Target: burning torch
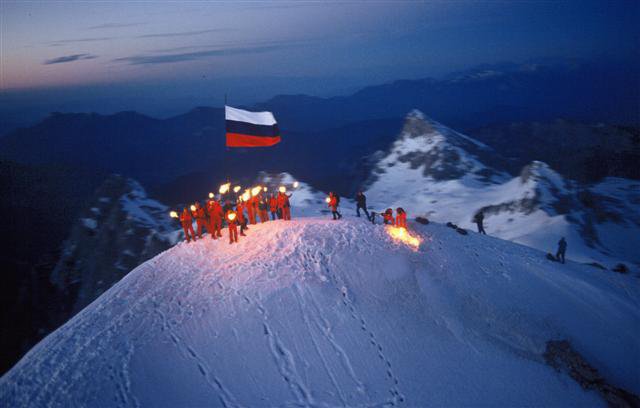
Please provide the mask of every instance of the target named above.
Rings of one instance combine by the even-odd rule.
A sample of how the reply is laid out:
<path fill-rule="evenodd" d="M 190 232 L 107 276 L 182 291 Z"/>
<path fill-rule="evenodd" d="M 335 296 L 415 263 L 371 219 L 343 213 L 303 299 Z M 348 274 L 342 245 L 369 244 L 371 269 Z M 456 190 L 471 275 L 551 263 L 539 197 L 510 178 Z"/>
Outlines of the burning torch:
<path fill-rule="evenodd" d="M 261 186 L 257 186 L 251 189 L 251 196 L 254 197 L 258 195 L 262 190 L 262 188 Z"/>
<path fill-rule="evenodd" d="M 225 183 L 220 186 L 219 191 L 220 194 L 224 194 L 228 193 L 231 186 L 231 184 L 229 183 Z"/>

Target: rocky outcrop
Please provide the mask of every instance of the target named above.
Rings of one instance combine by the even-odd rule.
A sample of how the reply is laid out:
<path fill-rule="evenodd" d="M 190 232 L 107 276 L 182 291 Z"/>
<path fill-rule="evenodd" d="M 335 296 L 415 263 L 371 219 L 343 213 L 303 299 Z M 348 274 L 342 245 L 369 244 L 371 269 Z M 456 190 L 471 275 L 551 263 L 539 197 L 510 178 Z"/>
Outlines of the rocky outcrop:
<path fill-rule="evenodd" d="M 543 355 L 545 362 L 556 370 L 565 372 L 579 384 L 584 389 L 597 391 L 607 403 L 611 407 L 621 407 L 635 408 L 640 407 L 640 398 L 634 394 L 610 384 L 607 380 L 576 351 L 573 348 L 569 342 L 565 340 L 548 341 L 546 345 L 546 349 Z"/>
<path fill-rule="evenodd" d="M 168 208 L 156 201 L 148 198 L 142 186 L 134 180 L 115 175 L 107 179 L 97 191 L 90 204 L 81 214 L 64 245 L 62 255 L 51 275 L 51 281 L 58 290 L 62 292 L 72 315 L 76 313 L 110 287 L 136 266 L 171 246 L 179 234 L 172 232 L 179 227 L 171 224 L 167 215 Z M 65 320 L 71 316 L 63 316 Z"/>

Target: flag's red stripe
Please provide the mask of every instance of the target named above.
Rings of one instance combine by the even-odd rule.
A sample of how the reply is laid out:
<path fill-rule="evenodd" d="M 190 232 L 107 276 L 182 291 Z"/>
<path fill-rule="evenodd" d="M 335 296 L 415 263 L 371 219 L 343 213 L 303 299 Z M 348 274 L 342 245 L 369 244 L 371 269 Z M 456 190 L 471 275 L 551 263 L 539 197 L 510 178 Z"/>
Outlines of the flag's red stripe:
<path fill-rule="evenodd" d="M 226 133 L 226 147 L 258 147 L 271 146 L 276 144 L 280 142 L 280 136 L 270 137 L 248 135 L 244 134 L 232 133 Z"/>

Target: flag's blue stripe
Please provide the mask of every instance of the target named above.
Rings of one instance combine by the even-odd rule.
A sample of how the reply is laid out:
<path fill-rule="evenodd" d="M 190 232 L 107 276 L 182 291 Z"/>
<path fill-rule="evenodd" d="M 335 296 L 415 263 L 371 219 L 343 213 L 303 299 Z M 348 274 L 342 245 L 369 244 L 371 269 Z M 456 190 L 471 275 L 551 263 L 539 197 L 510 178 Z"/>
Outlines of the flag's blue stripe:
<path fill-rule="evenodd" d="M 279 130 L 277 124 L 271 125 L 258 125 L 249 123 L 230 120 L 226 120 L 226 129 L 227 133 L 232 133 L 248 135 L 259 136 L 263 136 L 274 137 L 279 135 Z"/>

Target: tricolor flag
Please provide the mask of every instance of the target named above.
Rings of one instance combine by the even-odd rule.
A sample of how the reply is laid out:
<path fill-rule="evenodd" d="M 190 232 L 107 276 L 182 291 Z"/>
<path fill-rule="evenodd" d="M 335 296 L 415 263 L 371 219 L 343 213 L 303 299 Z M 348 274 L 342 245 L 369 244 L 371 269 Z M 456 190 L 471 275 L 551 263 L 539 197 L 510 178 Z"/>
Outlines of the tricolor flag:
<path fill-rule="evenodd" d="M 279 131 L 276 120 L 271 112 L 252 112 L 235 108 L 229 106 L 225 106 L 226 132 L 226 146 L 231 147 L 248 147 L 271 146 L 280 142 L 280 138 Z"/>

